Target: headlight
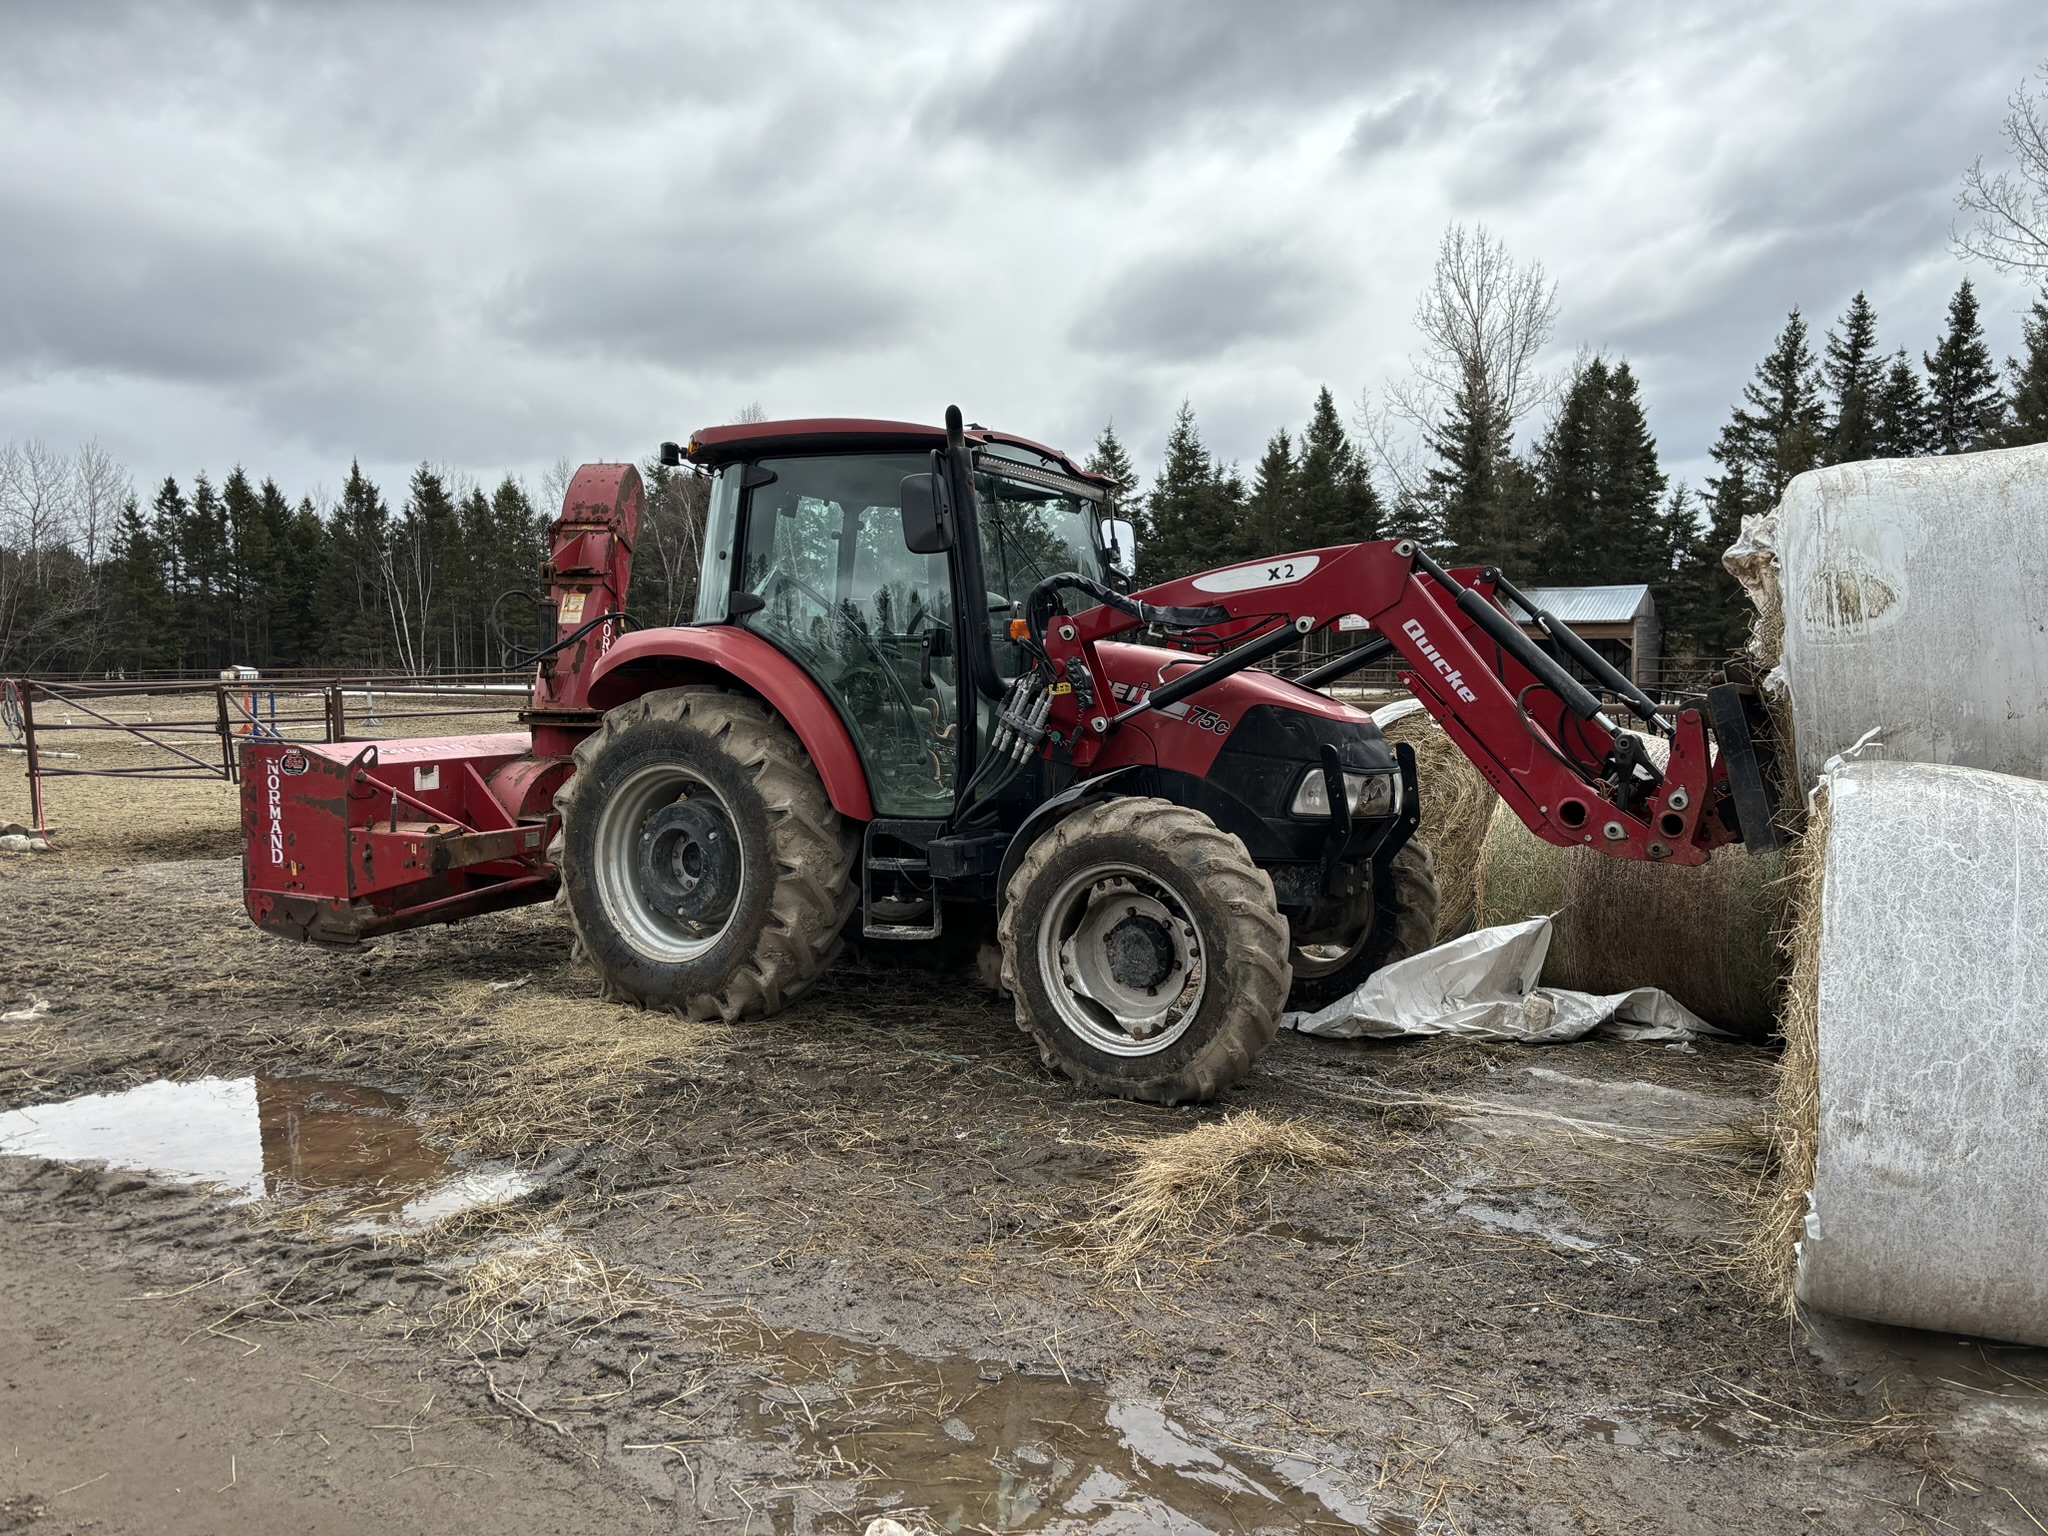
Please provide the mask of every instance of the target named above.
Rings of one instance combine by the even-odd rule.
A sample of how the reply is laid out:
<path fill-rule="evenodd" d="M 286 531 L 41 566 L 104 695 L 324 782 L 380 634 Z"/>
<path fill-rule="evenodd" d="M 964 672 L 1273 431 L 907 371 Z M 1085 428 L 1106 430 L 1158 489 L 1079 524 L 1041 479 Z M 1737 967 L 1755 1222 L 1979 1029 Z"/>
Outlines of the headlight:
<path fill-rule="evenodd" d="M 1344 775 L 1346 799 L 1352 816 L 1376 817 L 1394 814 L 1400 807 L 1399 777 L 1391 773 L 1364 773 L 1347 771 Z M 1289 812 L 1296 817 L 1327 819 L 1330 809 L 1324 772 L 1318 767 L 1309 770 L 1297 790 Z"/>

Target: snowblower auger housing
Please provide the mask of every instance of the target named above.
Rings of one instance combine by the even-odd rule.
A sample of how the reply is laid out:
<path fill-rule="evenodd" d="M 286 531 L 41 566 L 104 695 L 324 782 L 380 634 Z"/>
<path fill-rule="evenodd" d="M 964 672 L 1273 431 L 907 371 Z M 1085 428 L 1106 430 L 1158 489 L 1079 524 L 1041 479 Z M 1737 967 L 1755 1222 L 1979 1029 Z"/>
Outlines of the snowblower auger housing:
<path fill-rule="evenodd" d="M 709 482 L 695 620 L 628 633 L 626 607 L 642 485 L 631 465 L 585 465 L 570 486 L 546 571 L 557 637 L 540 652 L 521 734 L 339 746 L 251 743 L 243 765 L 247 910 L 267 930 L 334 944 L 544 898 L 558 890 L 609 992 L 702 1018 L 760 1018 L 798 998 L 846 943 L 941 964 L 990 955 L 1044 1061 L 1094 1089 L 1166 1104 L 1208 1098 L 1240 1079 L 1273 1037 L 1282 1008 L 1330 1002 L 1382 964 L 1435 942 L 1437 893 L 1411 748 L 1393 749 L 1367 713 L 1316 690 L 1355 668 L 1398 654 L 1407 686 L 1539 837 L 1624 858 L 1698 864 L 1720 843 L 1768 835 L 1769 796 L 1750 744 L 1729 737 L 1760 719 L 1736 697 L 1658 705 L 1490 570 L 1445 571 L 1408 540 L 1278 554 L 1132 593 L 1116 569 L 1129 529 L 1106 515 L 1112 487 L 1051 448 L 964 423 L 953 409 L 942 426 L 835 418 L 707 428 L 662 459 Z M 1371 633 L 1365 644 L 1290 682 L 1254 666 L 1322 629 Z M 1669 747 L 1661 768 L 1609 711 L 1625 708 Z M 1502 604 L 1518 601 L 1557 653 L 1539 648 Z"/>

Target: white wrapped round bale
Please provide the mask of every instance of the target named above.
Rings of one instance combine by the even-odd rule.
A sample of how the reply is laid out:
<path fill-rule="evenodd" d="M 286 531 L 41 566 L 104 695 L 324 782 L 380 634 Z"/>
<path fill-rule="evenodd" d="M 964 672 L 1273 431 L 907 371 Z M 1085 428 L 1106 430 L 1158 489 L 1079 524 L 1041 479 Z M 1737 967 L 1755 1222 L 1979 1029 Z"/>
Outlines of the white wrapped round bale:
<path fill-rule="evenodd" d="M 1868 1320 L 2048 1345 L 2048 1183 L 2039 1174 L 2043 1146 L 2048 1146 L 2048 785 L 1971 769 L 1910 763 L 1854 762 L 1830 775 L 1817 933 L 1794 935 L 1815 945 L 1810 997 L 1795 1000 L 1787 1020 L 1788 1062 L 1803 1055 L 1793 1025 L 1803 1012 L 1812 1024 L 1817 1093 L 1788 1081 L 1784 1103 L 1818 1104 L 1811 1200 L 1797 1262 L 1795 1293 L 1807 1304 Z"/>
<path fill-rule="evenodd" d="M 1957 764 L 2034 778 L 2048 777 L 2048 445 L 1945 457 L 1852 463 L 1803 474 L 1792 481 L 1772 517 L 1751 520 L 1727 562 L 1758 604 L 1760 660 L 1781 670 L 1797 740 L 1797 782 L 1809 785 L 1827 760 L 1876 727 L 1890 759 Z"/>

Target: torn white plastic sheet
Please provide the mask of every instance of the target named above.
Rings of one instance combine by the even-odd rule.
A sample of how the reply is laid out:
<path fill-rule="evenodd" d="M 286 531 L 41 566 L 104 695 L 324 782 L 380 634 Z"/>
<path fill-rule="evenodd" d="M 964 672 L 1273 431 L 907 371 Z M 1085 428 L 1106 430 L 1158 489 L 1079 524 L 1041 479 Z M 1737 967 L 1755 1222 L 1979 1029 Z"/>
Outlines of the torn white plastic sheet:
<path fill-rule="evenodd" d="M 1796 1277 L 1797 1294 L 1810 1305 L 1869 1320 L 2048 1345 L 2048 1180 L 2040 1175 L 2048 1134 L 2048 784 L 1951 766 L 1858 760 L 1832 772 L 1821 915 L 1818 1009 L 1819 1112 L 1815 1182 Z"/>
<path fill-rule="evenodd" d="M 1551 937 L 1551 918 L 1540 917 L 1479 930 L 1380 969 L 1351 994 L 1315 1012 L 1285 1014 L 1282 1023 L 1303 1033 L 1337 1038 L 1413 1036 L 1443 1034 L 1532 1043 L 1564 1042 L 1596 1033 L 1619 1039 L 1675 1042 L 1721 1033 L 1658 988 L 1642 988 L 1604 996 L 1538 985 Z"/>

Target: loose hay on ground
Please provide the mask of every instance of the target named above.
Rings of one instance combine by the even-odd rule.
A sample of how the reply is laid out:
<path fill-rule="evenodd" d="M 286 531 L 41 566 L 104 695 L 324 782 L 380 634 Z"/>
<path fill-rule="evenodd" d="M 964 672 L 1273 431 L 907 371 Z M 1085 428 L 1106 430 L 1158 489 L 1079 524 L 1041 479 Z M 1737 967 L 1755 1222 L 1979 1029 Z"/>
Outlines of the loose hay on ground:
<path fill-rule="evenodd" d="M 1138 1156 L 1121 1188 L 1101 1201 L 1088 1224 L 1089 1251 L 1104 1262 L 1106 1274 L 1122 1275 L 1142 1259 L 1189 1247 L 1201 1232 L 1221 1236 L 1231 1228 L 1245 1197 L 1277 1180 L 1350 1164 L 1353 1155 L 1342 1143 L 1297 1121 L 1271 1121 L 1255 1111 L 1244 1111 L 1181 1134 L 1131 1143 Z"/>
<path fill-rule="evenodd" d="M 484 982 L 450 988 L 404 1013 L 354 1023 L 334 1042 L 376 1068 L 423 1076 L 431 1085 L 423 1117 L 429 1131 L 468 1149 L 492 1155 L 533 1157 L 592 1140 L 626 1144 L 688 1077 L 690 1060 L 716 1045 L 720 1036 L 706 1025 L 576 994 L 591 984 L 578 967 L 549 981 L 508 990 Z"/>

